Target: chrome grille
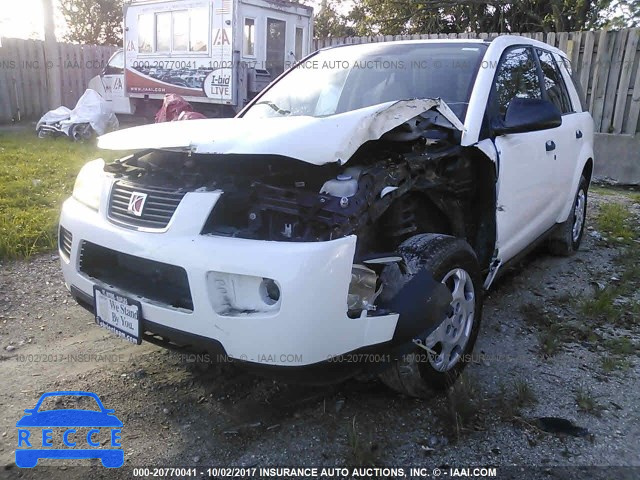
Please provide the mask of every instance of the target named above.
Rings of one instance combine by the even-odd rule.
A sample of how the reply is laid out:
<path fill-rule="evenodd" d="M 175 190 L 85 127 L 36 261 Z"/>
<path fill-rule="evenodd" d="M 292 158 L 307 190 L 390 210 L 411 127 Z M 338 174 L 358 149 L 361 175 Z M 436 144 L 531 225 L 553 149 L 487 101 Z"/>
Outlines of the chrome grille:
<path fill-rule="evenodd" d="M 112 222 L 125 226 L 158 229 L 162 229 L 167 226 L 179 204 L 186 192 L 160 187 L 149 187 L 123 182 L 115 182 L 112 188 L 109 201 L 108 216 Z M 141 216 L 137 216 L 128 211 L 129 202 L 133 192 L 147 194 Z"/>
<path fill-rule="evenodd" d="M 65 255 L 68 260 L 71 254 L 72 244 L 72 234 L 67 230 L 61 226 L 59 228 L 59 234 L 58 238 L 60 251 Z"/>

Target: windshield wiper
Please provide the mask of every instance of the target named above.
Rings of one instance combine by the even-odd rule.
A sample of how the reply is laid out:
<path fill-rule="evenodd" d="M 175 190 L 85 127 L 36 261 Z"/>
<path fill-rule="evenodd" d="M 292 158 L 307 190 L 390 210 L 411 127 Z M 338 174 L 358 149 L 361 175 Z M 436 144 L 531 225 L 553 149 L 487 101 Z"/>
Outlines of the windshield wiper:
<path fill-rule="evenodd" d="M 262 102 L 258 102 L 254 105 L 260 105 L 264 104 L 269 106 L 270 107 L 278 113 L 282 115 L 288 115 L 292 112 L 288 110 L 284 110 L 279 107 L 274 103 L 270 101 L 260 101 Z"/>

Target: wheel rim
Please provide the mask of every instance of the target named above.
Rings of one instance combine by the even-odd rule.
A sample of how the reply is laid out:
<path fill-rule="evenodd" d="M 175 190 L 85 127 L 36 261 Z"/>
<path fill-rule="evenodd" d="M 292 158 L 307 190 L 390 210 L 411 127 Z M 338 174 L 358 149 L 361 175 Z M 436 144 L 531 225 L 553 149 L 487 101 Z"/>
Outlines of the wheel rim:
<path fill-rule="evenodd" d="M 572 231 L 572 238 L 573 242 L 577 242 L 581 234 L 584 222 L 585 216 L 586 198 L 586 194 L 584 190 L 580 189 L 577 196 L 574 208 L 574 219 Z"/>
<path fill-rule="evenodd" d="M 475 317 L 475 289 L 470 275 L 463 268 L 457 268 L 447 272 L 442 281 L 449 289 L 452 295 L 452 300 L 447 316 L 440 326 L 426 338 L 425 345 L 433 352 L 429 356 L 429 362 L 435 370 L 445 372 L 454 367 L 460 360 L 470 339 Z"/>

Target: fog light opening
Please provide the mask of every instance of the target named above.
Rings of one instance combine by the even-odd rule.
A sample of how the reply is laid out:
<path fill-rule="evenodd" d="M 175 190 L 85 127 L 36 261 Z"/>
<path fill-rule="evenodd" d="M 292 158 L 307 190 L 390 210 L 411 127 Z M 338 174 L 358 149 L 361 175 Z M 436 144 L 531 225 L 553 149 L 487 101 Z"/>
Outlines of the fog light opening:
<path fill-rule="evenodd" d="M 263 278 L 260 287 L 260 292 L 264 302 L 268 305 L 273 305 L 277 303 L 280 299 L 280 289 L 277 284 L 273 279 Z"/>

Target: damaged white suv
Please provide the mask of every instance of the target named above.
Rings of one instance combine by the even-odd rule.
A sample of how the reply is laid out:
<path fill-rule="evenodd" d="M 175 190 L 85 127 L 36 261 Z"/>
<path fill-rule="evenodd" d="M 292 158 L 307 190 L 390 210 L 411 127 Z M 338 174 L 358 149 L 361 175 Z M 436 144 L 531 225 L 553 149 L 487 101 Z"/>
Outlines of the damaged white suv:
<path fill-rule="evenodd" d="M 483 292 L 508 263 L 544 239 L 555 254 L 570 254 L 579 247 L 584 226 L 587 192 L 593 168 L 593 126 L 571 79 L 571 66 L 564 53 L 543 43 L 521 37 L 502 36 L 490 42 L 469 40 L 412 41 L 344 46 L 317 51 L 277 79 L 234 119 L 210 119 L 142 126 L 100 136 L 101 148 L 135 152 L 110 164 L 95 159 L 80 170 L 72 196 L 64 204 L 60 220 L 59 245 L 64 278 L 74 298 L 96 313 L 96 322 L 129 340 L 217 352 L 242 364 L 285 379 L 317 383 L 336 381 L 364 372 L 375 373 L 396 390 L 418 396 L 450 384 L 470 359 L 481 320 Z"/>

